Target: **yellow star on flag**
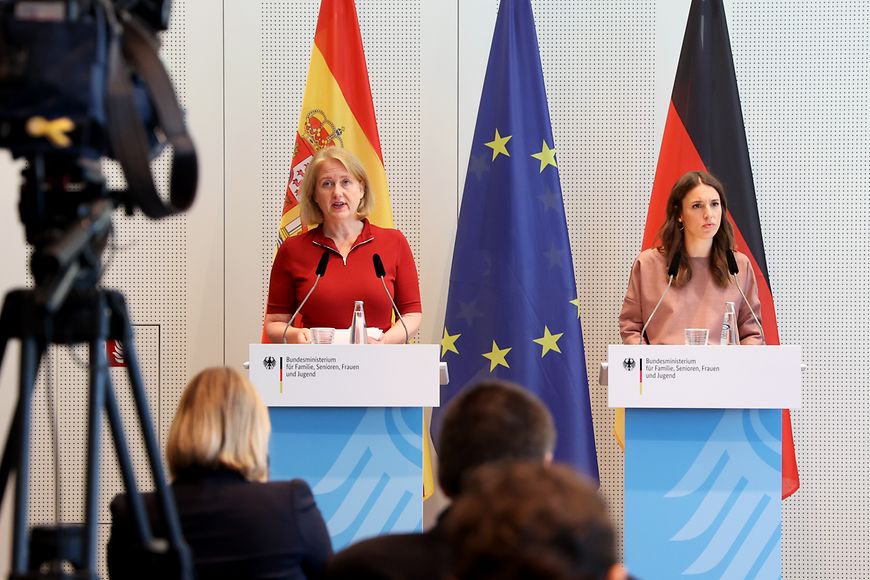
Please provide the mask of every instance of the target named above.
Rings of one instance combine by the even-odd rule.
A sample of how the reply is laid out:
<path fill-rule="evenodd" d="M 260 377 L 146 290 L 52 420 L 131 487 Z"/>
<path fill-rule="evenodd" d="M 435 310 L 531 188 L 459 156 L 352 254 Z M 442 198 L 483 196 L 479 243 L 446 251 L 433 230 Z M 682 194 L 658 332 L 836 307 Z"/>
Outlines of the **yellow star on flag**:
<path fill-rule="evenodd" d="M 483 353 L 482 356 L 490 360 L 490 372 L 493 372 L 496 366 L 500 365 L 505 367 L 510 368 L 506 360 L 506 356 L 511 349 L 513 348 L 509 347 L 501 350 L 493 339 L 492 346 L 492 350 L 488 353 Z"/>
<path fill-rule="evenodd" d="M 455 344 L 457 340 L 461 335 L 461 332 L 454 335 L 450 335 L 446 327 L 445 327 L 443 332 L 443 336 L 441 342 L 441 357 L 443 358 L 448 351 L 453 353 L 460 354 L 456 347 Z"/>
<path fill-rule="evenodd" d="M 506 143 L 513 137 L 509 135 L 504 137 L 500 136 L 498 129 L 496 129 L 494 140 L 484 144 L 493 150 L 492 157 L 493 162 L 499 154 L 503 154 L 506 156 L 511 157 L 506 147 Z"/>
<path fill-rule="evenodd" d="M 532 341 L 542 346 L 542 358 L 551 350 L 555 351 L 561 354 L 561 351 L 557 343 L 564 333 L 552 334 L 551 333 L 545 324 L 544 333 L 545 335 Z"/>
<path fill-rule="evenodd" d="M 534 158 L 538 159 L 540 162 L 540 167 L 539 172 L 543 172 L 544 168 L 548 165 L 557 166 L 555 159 L 556 148 L 550 149 L 546 142 L 547 141 L 542 141 L 542 149 L 540 152 L 530 155 Z"/>
<path fill-rule="evenodd" d="M 577 317 L 579 320 L 580 316 L 580 312 L 581 308 L 580 304 L 579 297 L 572 300 L 568 302 L 576 306 L 577 310 Z"/>

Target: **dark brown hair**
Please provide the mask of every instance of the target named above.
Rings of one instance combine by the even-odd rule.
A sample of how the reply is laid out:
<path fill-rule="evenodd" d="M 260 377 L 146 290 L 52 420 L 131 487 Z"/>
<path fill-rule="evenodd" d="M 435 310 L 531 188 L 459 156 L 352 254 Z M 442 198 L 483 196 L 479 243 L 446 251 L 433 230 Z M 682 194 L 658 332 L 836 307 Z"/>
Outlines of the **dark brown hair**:
<path fill-rule="evenodd" d="M 681 251 L 679 270 L 673 284 L 678 287 L 683 286 L 691 280 L 692 276 L 691 266 L 685 248 L 682 224 L 678 221 L 681 216 L 683 200 L 689 192 L 699 185 L 706 185 L 716 190 L 719 195 L 722 212 L 720 226 L 713 240 L 710 256 L 710 267 L 713 278 L 720 287 L 727 287 L 729 275 L 725 251 L 733 248 L 734 235 L 732 226 L 727 217 L 727 202 L 723 185 L 712 175 L 704 171 L 690 171 L 681 176 L 673 186 L 667 202 L 666 219 L 657 234 L 657 239 L 661 241 L 659 249 L 665 256 L 665 263 L 669 265 L 676 251 Z"/>
<path fill-rule="evenodd" d="M 593 484 L 566 466 L 548 465 L 538 462 L 509 462 L 482 466 L 474 471 L 467 482 L 465 491 L 453 505 L 445 520 L 448 539 L 453 556 L 453 577 L 457 579 L 494 580 L 546 579 L 551 580 L 604 580 L 616 561 L 615 533 L 604 503 Z"/>
<path fill-rule="evenodd" d="M 462 490 L 464 477 L 474 468 L 489 462 L 522 459 L 543 462 L 546 455 L 554 450 L 556 434 L 552 418 L 545 405 L 531 393 L 515 384 L 497 380 L 488 380 L 467 389 L 451 401 L 445 412 L 438 442 L 438 472 L 439 482 L 444 493 L 450 497 L 456 497 Z"/>

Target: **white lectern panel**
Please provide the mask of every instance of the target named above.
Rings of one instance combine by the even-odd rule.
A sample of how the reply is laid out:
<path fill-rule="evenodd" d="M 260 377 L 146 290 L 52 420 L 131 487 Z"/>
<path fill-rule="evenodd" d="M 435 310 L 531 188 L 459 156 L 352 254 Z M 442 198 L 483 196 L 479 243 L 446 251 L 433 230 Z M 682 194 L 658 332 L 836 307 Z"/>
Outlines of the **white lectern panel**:
<path fill-rule="evenodd" d="M 608 403 L 609 407 L 646 408 L 781 408 L 796 409 L 801 407 L 801 372 L 800 368 L 801 350 L 800 346 L 688 346 L 666 345 L 609 345 L 608 350 L 608 372 L 609 376 Z"/>
<path fill-rule="evenodd" d="M 268 407 L 438 407 L 440 402 L 439 367 L 439 346 L 430 344 L 398 345 L 310 345 L 250 344 L 250 377 Z"/>

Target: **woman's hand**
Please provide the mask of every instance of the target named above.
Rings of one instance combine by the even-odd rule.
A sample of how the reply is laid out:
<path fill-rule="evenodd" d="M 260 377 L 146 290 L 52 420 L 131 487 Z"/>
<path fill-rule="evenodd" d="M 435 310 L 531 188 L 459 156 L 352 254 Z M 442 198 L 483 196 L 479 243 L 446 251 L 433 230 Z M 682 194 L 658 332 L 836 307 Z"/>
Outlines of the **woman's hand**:
<path fill-rule="evenodd" d="M 286 342 L 289 344 L 311 344 L 311 333 L 309 328 L 296 328 L 292 327 L 287 330 L 286 337 Z"/>
<path fill-rule="evenodd" d="M 404 344 L 406 338 L 405 329 L 398 320 L 394 325 L 383 334 L 377 343 L 380 344 Z M 404 320 L 407 327 L 408 337 L 413 337 L 419 328 L 422 320 L 422 313 L 408 313 L 403 315 Z"/>
<path fill-rule="evenodd" d="M 265 328 L 267 336 L 271 342 L 279 344 L 285 341 L 291 344 L 307 344 L 311 342 L 311 336 L 310 329 L 306 328 L 287 327 L 287 323 L 290 318 L 290 314 L 267 314 L 265 318 Z"/>

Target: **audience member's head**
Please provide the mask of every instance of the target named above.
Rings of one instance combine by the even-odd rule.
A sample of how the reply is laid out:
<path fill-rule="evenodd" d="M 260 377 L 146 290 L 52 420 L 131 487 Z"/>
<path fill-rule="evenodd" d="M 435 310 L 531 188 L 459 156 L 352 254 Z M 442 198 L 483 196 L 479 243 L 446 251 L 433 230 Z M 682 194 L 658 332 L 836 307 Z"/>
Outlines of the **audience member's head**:
<path fill-rule="evenodd" d="M 446 521 L 448 537 L 453 555 L 453 575 L 457 580 L 490 579 L 616 580 L 626 576 L 625 569 L 617 563 L 614 531 L 604 504 L 593 485 L 567 467 L 526 461 L 489 464 L 476 469 L 467 480 Z"/>
<path fill-rule="evenodd" d="M 448 406 L 444 415 L 439 438 L 438 465 L 438 475 L 442 490 L 448 497 L 457 497 L 463 489 L 463 477 L 474 468 L 490 462 L 520 459 L 543 462 L 551 457 L 555 446 L 556 434 L 551 415 L 545 406 L 534 395 L 514 384 L 502 381 L 490 380 L 469 388 L 457 396 Z"/>
<path fill-rule="evenodd" d="M 169 435 L 166 454 L 170 471 L 174 478 L 187 470 L 199 468 L 212 469 L 224 468 L 237 471 L 250 481 L 265 481 L 268 474 L 267 456 L 269 435 L 271 428 L 267 409 L 250 381 L 236 370 L 226 367 L 204 369 L 189 382 L 181 398 Z"/>

